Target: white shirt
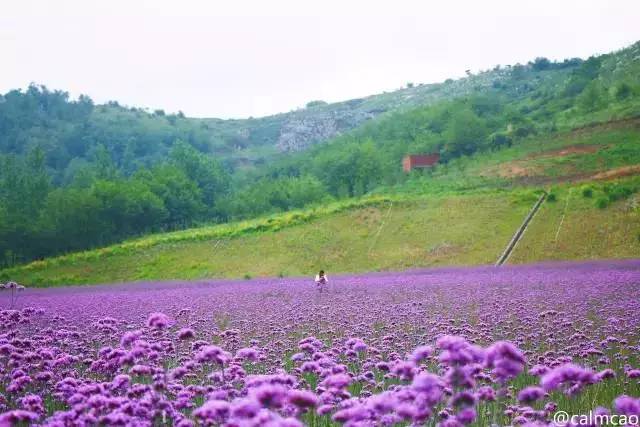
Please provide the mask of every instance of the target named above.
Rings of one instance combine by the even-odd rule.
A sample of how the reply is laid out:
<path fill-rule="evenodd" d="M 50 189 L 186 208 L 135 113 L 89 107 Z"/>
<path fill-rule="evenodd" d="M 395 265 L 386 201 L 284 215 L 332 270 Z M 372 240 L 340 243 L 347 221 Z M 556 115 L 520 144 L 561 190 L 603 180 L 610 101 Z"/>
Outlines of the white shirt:
<path fill-rule="evenodd" d="M 321 281 L 320 275 L 318 273 L 315 278 L 315 282 L 318 283 Z M 328 283 L 328 278 L 326 274 L 323 277 L 325 282 Z"/>

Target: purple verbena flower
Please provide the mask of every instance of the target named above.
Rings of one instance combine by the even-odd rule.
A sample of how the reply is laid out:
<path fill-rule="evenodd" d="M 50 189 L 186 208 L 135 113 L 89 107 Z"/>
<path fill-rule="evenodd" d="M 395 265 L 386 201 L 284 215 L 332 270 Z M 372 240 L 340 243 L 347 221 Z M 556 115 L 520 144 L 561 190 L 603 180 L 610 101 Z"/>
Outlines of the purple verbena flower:
<path fill-rule="evenodd" d="M 154 329 L 164 329 L 170 326 L 170 320 L 168 316 L 164 314 L 159 312 L 155 312 L 150 314 L 147 320 L 147 326 Z"/>
<path fill-rule="evenodd" d="M 538 400 L 545 396 L 546 393 L 545 390 L 540 387 L 536 386 L 530 386 L 523 389 L 519 392 L 517 397 L 519 401 L 524 403 L 529 404 Z"/>
<path fill-rule="evenodd" d="M 614 406 L 617 413 L 620 414 L 629 416 L 633 415 L 640 416 L 640 399 L 631 397 L 626 395 L 623 395 L 616 398 L 614 402 Z"/>
<path fill-rule="evenodd" d="M 540 384 L 545 391 L 549 392 L 557 389 L 563 385 L 567 385 L 568 387 L 575 386 L 582 387 L 586 385 L 595 383 L 597 379 L 594 373 L 589 370 L 573 364 L 565 364 L 556 368 L 544 375 L 541 379 Z"/>
<path fill-rule="evenodd" d="M 521 351 L 516 346 L 509 342 L 505 341 L 499 341 L 490 346 L 486 351 L 485 365 L 490 368 L 493 368 L 493 372 L 501 382 L 506 382 L 519 374 L 523 371 L 526 361 Z"/>
<path fill-rule="evenodd" d="M 181 328 L 177 333 L 178 339 L 183 340 L 190 339 L 195 337 L 195 332 L 190 328 Z"/>

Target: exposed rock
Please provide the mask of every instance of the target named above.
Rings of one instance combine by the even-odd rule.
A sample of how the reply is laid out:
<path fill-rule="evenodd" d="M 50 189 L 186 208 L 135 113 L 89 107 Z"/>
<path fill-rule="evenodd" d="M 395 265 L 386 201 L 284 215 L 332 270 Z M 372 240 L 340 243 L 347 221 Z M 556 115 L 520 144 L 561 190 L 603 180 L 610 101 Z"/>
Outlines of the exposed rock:
<path fill-rule="evenodd" d="M 282 125 L 277 142 L 277 148 L 282 151 L 297 151 L 302 150 L 317 142 L 319 142 L 329 139 L 355 127 L 365 121 L 374 117 L 376 113 L 345 109 L 331 111 L 324 111 L 320 113 L 310 114 L 301 113 L 288 117 Z"/>

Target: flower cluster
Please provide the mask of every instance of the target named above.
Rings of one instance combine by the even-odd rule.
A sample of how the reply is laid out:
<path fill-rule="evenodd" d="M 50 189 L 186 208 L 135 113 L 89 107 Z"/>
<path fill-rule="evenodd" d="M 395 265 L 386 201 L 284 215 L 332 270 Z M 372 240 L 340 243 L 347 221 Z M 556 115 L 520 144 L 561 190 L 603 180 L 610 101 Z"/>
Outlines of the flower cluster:
<path fill-rule="evenodd" d="M 585 413 L 640 415 L 640 345 L 637 333 L 640 326 L 640 261 L 603 264 L 572 264 L 500 268 L 453 269 L 338 277 L 321 296 L 299 279 L 271 279 L 237 282 L 163 283 L 25 290 L 17 306 L 0 312 L 0 425 L 33 424 L 53 426 L 64 425 L 287 426 L 344 424 L 349 426 L 432 425 L 551 425 L 554 412 L 567 409 Z"/>

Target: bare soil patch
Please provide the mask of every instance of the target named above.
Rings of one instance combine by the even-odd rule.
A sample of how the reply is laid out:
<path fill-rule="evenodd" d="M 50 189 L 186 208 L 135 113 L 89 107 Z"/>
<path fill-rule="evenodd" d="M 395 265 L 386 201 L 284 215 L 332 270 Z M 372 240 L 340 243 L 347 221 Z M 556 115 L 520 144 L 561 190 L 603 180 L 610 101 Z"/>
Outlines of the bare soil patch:
<path fill-rule="evenodd" d="M 542 172 L 539 167 L 532 165 L 527 164 L 526 161 L 519 161 L 517 160 L 515 161 L 503 163 L 490 170 L 488 174 L 495 174 L 503 178 L 517 178 L 537 176 Z"/>
<path fill-rule="evenodd" d="M 618 178 L 623 177 L 636 175 L 640 174 L 640 164 L 635 165 L 625 166 L 621 167 L 612 169 L 606 171 L 600 172 L 590 177 L 591 180 L 609 180 Z"/>
<path fill-rule="evenodd" d="M 554 157 L 562 157 L 575 154 L 587 154 L 594 153 L 606 147 L 599 145 L 595 145 L 577 144 L 575 145 L 569 146 L 558 149 L 546 151 L 539 153 L 533 153 L 526 157 L 529 159 L 543 158 Z"/>

